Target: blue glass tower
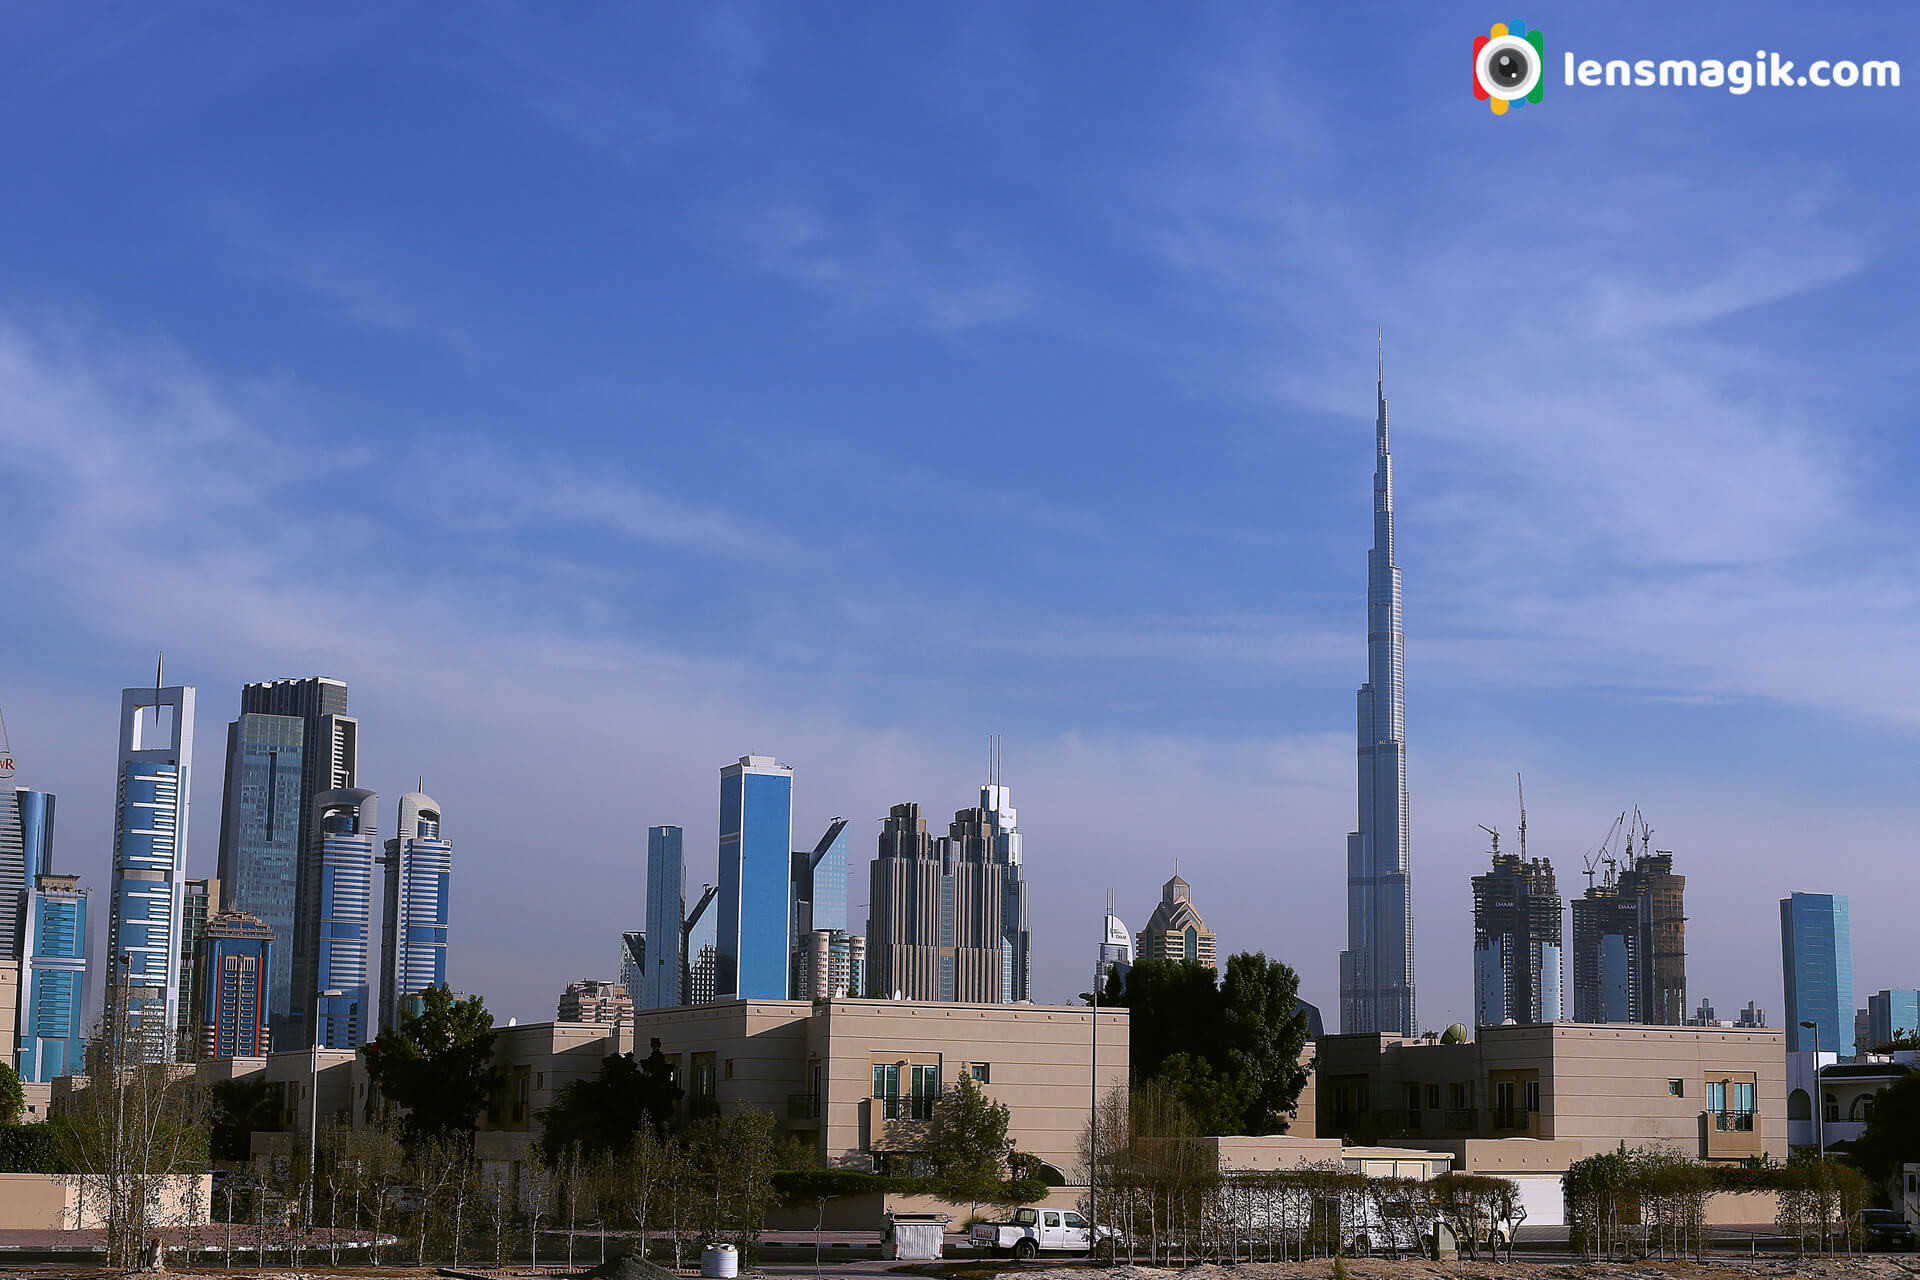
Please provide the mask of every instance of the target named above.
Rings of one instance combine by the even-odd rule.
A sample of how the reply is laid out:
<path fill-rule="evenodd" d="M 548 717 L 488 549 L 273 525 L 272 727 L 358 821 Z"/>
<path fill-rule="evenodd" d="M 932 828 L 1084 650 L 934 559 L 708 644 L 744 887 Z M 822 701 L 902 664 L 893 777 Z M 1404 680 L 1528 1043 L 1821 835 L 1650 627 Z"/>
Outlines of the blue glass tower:
<path fill-rule="evenodd" d="M 771 757 L 749 755 L 722 769 L 720 785 L 717 999 L 787 999 L 792 948 L 791 884 L 792 770 Z"/>
<path fill-rule="evenodd" d="M 376 793 L 359 787 L 325 791 L 315 799 L 314 826 L 318 843 L 316 947 L 314 988 L 309 992 L 314 1043 L 323 1048 L 357 1049 L 368 1039 L 369 963 L 372 879 L 375 856 L 375 825 Z"/>
<path fill-rule="evenodd" d="M 305 722 L 301 717 L 248 712 L 230 724 L 218 870 L 227 904 L 270 927 L 278 944 L 271 949 L 266 998 L 271 1034 L 277 1044 L 292 1045 L 296 1039 L 293 1019 L 292 976 L 302 834 Z"/>
<path fill-rule="evenodd" d="M 803 981 L 808 934 L 817 931 L 847 933 L 847 820 L 836 816 L 814 849 L 793 851 L 790 866 L 793 958 L 789 968 L 790 998 L 798 998 Z"/>
<path fill-rule="evenodd" d="M 182 915 L 189 827 L 195 689 L 187 686 L 160 687 L 158 674 L 155 687 L 123 690 L 107 957 L 109 1027 L 123 1030 L 129 1039 L 128 1054 L 137 1061 L 164 1062 L 176 1057 L 182 982 L 180 959 Z"/>
<path fill-rule="evenodd" d="M 1358 823 L 1348 838 L 1348 948 L 1340 957 L 1341 1031 L 1416 1035 L 1416 1023 L 1406 761 L 1401 569 L 1396 565 L 1392 473 L 1383 367 L 1377 384 L 1376 467 L 1373 484 L 1374 544 L 1368 555 L 1368 680 L 1357 692 L 1358 784 Z"/>
<path fill-rule="evenodd" d="M 1817 1024 L 1819 1050 L 1850 1058 L 1856 1051 L 1848 899 L 1843 895 L 1795 893 L 1780 901 L 1783 969 L 1788 1052 L 1813 1050 L 1814 1034 L 1799 1024 L 1805 1020 Z"/>
<path fill-rule="evenodd" d="M 26 911 L 25 954 L 22 970 L 17 1069 L 23 1081 L 46 1084 L 57 1077 L 82 1073 L 82 1019 L 87 993 L 87 891 L 79 887 L 77 878 L 43 873 L 36 875 Z"/>
<path fill-rule="evenodd" d="M 399 1000 L 428 987 L 447 985 L 447 951 L 450 921 L 451 843 L 442 836 L 440 805 L 418 790 L 400 798 L 396 834 L 385 843 L 385 886 L 380 1004 L 381 1030 L 399 1026 Z"/>
<path fill-rule="evenodd" d="M 662 825 L 649 828 L 648 837 L 645 937 L 655 940 L 649 960 L 639 964 L 640 987 L 629 991 L 636 1009 L 672 1008 L 687 1003 L 683 990 L 684 958 L 678 952 L 677 941 L 681 938 L 685 915 L 683 833 L 679 826 Z"/>
<path fill-rule="evenodd" d="M 1860 1053 L 1870 1052 L 1902 1035 L 1911 1035 L 1920 1030 L 1920 989 L 1889 989 L 1870 995 L 1867 1000 L 1868 1043 L 1856 1046 Z"/>

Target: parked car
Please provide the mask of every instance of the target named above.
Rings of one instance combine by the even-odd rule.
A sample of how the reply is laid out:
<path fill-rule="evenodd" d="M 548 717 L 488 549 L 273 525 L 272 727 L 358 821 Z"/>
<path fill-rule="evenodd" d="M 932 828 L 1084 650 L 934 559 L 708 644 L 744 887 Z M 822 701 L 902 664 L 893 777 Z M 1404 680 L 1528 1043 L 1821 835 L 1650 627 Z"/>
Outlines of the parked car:
<path fill-rule="evenodd" d="M 998 1256 L 1010 1255 L 1020 1259 L 1031 1259 L 1043 1252 L 1086 1252 L 1091 1250 L 1096 1231 L 1081 1214 L 1070 1210 L 1019 1208 L 1010 1221 L 997 1223 L 975 1223 L 969 1235 L 974 1247 L 987 1250 Z M 1099 1239 L 1110 1239 L 1112 1229 L 1102 1227 L 1097 1232 Z"/>
<path fill-rule="evenodd" d="M 1866 1209 L 1861 1213 L 1867 1248 L 1913 1250 L 1916 1246 L 1916 1236 L 1901 1210 Z"/>

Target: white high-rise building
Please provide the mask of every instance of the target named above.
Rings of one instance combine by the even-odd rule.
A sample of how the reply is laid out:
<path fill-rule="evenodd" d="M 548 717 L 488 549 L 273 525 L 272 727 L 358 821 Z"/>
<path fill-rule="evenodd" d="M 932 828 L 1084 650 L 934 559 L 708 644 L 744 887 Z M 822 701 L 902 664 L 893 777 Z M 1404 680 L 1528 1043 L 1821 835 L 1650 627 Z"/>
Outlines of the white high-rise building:
<path fill-rule="evenodd" d="M 123 690 L 107 952 L 107 1001 L 110 1027 L 125 1027 L 133 1054 L 143 1061 L 165 1062 L 174 1058 L 182 988 L 180 948 L 189 826 L 195 687 L 162 685 L 158 671 L 155 686 Z"/>
<path fill-rule="evenodd" d="M 400 998 L 447 983 L 447 952 L 450 920 L 451 844 L 442 834 L 440 805 L 420 790 L 400 797 L 396 833 L 384 846 L 385 887 L 379 1024 L 383 1030 L 397 1026 Z"/>
<path fill-rule="evenodd" d="M 1367 637 L 1368 679 L 1357 693 L 1358 823 L 1348 838 L 1348 948 L 1340 957 L 1341 1032 L 1378 1032 L 1410 1036 L 1417 1034 L 1406 771 L 1402 598 L 1401 571 L 1395 562 L 1392 468 L 1382 362 L 1377 388 L 1376 469 L 1373 485 L 1374 544 L 1368 555 Z"/>

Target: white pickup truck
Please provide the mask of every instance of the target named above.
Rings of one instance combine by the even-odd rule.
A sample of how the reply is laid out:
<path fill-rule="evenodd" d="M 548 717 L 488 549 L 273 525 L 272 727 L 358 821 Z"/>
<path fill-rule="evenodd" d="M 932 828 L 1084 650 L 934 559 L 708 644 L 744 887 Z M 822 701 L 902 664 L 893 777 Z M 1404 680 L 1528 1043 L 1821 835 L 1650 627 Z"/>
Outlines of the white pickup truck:
<path fill-rule="evenodd" d="M 969 1238 L 974 1247 L 1001 1256 L 1008 1254 L 1021 1259 L 1034 1258 L 1042 1252 L 1086 1252 L 1090 1250 L 1095 1232 L 1083 1215 L 1070 1210 L 1019 1208 L 1010 1222 L 974 1224 Z M 1098 1234 L 1103 1239 L 1110 1235 L 1110 1229 L 1100 1228 Z"/>

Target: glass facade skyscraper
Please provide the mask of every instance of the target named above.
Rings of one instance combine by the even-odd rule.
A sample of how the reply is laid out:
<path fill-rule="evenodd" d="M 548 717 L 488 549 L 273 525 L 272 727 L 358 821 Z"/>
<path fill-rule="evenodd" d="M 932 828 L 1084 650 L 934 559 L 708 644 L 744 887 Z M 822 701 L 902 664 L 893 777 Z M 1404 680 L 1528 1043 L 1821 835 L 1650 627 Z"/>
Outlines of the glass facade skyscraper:
<path fill-rule="evenodd" d="M 792 948 L 791 890 L 792 769 L 767 756 L 748 755 L 721 770 L 720 787 L 717 999 L 787 999 Z"/>
<path fill-rule="evenodd" d="M 42 873 L 36 876 L 28 898 L 21 978 L 17 1069 L 23 1081 L 46 1084 L 58 1076 L 82 1073 L 82 1022 L 87 992 L 87 891 L 80 888 L 76 877 Z"/>
<path fill-rule="evenodd" d="M 646 875 L 645 937 L 654 940 L 652 950 L 639 967 L 640 987 L 628 986 L 636 1009 L 672 1008 L 687 1003 L 683 990 L 684 958 L 677 950 L 685 915 L 683 832 L 679 826 L 664 825 L 649 827 Z"/>
<path fill-rule="evenodd" d="M 380 1002 L 381 1030 L 398 1027 L 399 998 L 447 983 L 447 953 L 450 918 L 451 844 L 442 834 L 440 805 L 418 790 L 400 797 L 396 835 L 385 842 L 385 884 Z"/>
<path fill-rule="evenodd" d="M 330 677 L 302 677 L 247 684 L 242 689 L 241 718 L 256 715 L 296 718 L 300 721 L 299 798 L 295 813 L 296 868 L 292 932 L 287 952 L 288 1005 L 270 1010 L 276 1043 L 296 1047 L 312 1043 L 312 1029 L 306 1021 L 308 995 L 317 988 L 322 860 L 314 820 L 314 802 L 320 793 L 357 786 L 358 721 L 347 715 L 348 686 Z M 285 942 L 271 904 L 233 892 L 230 904 L 275 926 L 277 941 Z M 222 877 L 231 883 L 249 878 L 243 866 L 246 854 L 236 854 L 235 865 L 228 867 L 226 850 L 231 831 L 223 816 Z M 274 877 L 270 871 L 253 880 L 262 884 Z M 230 758 L 238 736 L 229 731 Z M 276 900 L 284 889 L 273 890 Z"/>
<path fill-rule="evenodd" d="M 1819 1050 L 1850 1058 L 1856 1051 L 1848 898 L 1844 895 L 1794 893 L 1780 901 L 1783 970 L 1788 1052 L 1811 1051 L 1815 1045 L 1812 1031 L 1799 1025 L 1803 1020 L 1817 1024 Z"/>
<path fill-rule="evenodd" d="M 358 787 L 325 791 L 315 799 L 315 827 L 318 844 L 315 984 L 305 995 L 312 1001 L 314 1043 L 323 1048 L 357 1049 L 368 1040 L 370 977 L 369 959 L 373 863 L 375 859 L 376 793 Z"/>
<path fill-rule="evenodd" d="M 229 725 L 218 871 L 229 907 L 255 917 L 273 930 L 276 945 L 271 948 L 265 995 L 271 1031 L 276 1043 L 294 1044 L 292 977 L 298 889 L 302 849 L 306 722 L 302 717 L 247 712 Z"/>
<path fill-rule="evenodd" d="M 1376 463 L 1373 485 L 1374 544 L 1368 555 L 1367 633 L 1368 679 L 1357 692 L 1358 782 L 1358 823 L 1347 839 L 1348 946 L 1339 959 L 1341 1032 L 1416 1035 L 1413 928 L 1410 876 L 1409 806 L 1406 780 L 1405 715 L 1401 571 L 1396 563 L 1392 472 L 1383 368 L 1377 386 Z"/>
<path fill-rule="evenodd" d="M 1920 989 L 1886 989 L 1867 997 L 1867 1041 L 1856 1046 L 1858 1053 L 1871 1052 L 1902 1035 L 1912 1035 L 1920 1030 Z"/>
<path fill-rule="evenodd" d="M 123 691 L 107 955 L 109 1025 L 123 1029 L 138 1060 L 160 1062 L 174 1059 L 182 988 L 180 945 L 189 828 L 195 689 L 188 686 L 132 688 Z"/>
<path fill-rule="evenodd" d="M 1499 853 L 1496 836 L 1490 871 L 1472 878 L 1474 905 L 1474 1026 L 1497 1026 L 1508 1020 L 1523 1024 L 1558 1022 L 1562 1019 L 1562 964 L 1563 906 L 1550 860 Z"/>
<path fill-rule="evenodd" d="M 847 819 L 836 817 L 812 850 L 796 850 L 791 854 L 790 895 L 792 918 L 791 935 L 794 951 L 789 973 L 790 998 L 802 998 L 801 991 L 810 986 L 810 934 L 816 931 L 847 933 Z"/>

